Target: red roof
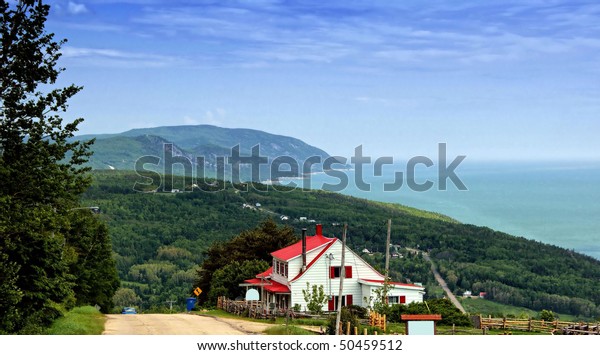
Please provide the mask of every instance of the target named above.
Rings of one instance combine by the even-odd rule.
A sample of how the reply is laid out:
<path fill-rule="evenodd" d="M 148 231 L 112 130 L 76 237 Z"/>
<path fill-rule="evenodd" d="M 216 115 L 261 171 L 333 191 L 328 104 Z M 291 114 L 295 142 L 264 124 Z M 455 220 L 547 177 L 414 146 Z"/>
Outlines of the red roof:
<path fill-rule="evenodd" d="M 302 255 L 302 241 L 299 242 L 271 253 L 272 256 L 276 258 L 281 260 L 288 261 Z M 306 251 L 308 252 L 324 245 L 335 240 L 335 238 L 328 238 L 321 235 L 315 235 L 306 237 Z"/>
<path fill-rule="evenodd" d="M 270 283 L 272 284 L 264 286 L 264 289 L 270 292 L 275 293 L 291 293 L 291 292 L 288 286 L 282 284 L 271 280 Z"/>
<path fill-rule="evenodd" d="M 320 258 L 331 246 L 335 240 L 336 239 L 332 239 L 330 243 L 324 248 L 323 249 L 311 262 L 307 265 L 306 270 L 309 270 L 316 261 L 320 259 Z M 290 282 L 293 282 L 300 278 L 304 273 L 302 272 L 301 271 L 298 275 L 293 278 Z"/>
<path fill-rule="evenodd" d="M 266 290 L 272 293 L 291 293 L 289 287 L 280 283 L 276 282 L 272 280 L 263 280 L 256 278 L 247 280 L 243 281 L 247 284 L 250 284 L 258 286 L 263 286 L 265 290 Z"/>
<path fill-rule="evenodd" d="M 257 274 L 256 277 L 258 279 L 263 278 L 267 278 L 271 277 L 272 273 L 273 266 L 272 268 L 272 266 L 267 269 L 267 270 L 262 273 Z"/>

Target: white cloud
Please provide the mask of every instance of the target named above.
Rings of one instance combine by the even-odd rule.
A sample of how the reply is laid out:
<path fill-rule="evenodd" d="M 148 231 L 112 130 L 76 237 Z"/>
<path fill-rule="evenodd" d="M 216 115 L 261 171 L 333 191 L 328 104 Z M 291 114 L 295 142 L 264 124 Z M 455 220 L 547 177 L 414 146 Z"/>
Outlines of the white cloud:
<path fill-rule="evenodd" d="M 71 1 L 69 1 L 67 6 L 67 10 L 69 14 L 74 15 L 84 14 L 89 12 L 88 8 L 83 4 L 76 3 Z"/>
<path fill-rule="evenodd" d="M 77 62 L 95 66 L 132 67 L 138 68 L 141 67 L 165 67 L 187 65 L 188 61 L 179 57 L 144 53 L 128 52 L 115 49 L 103 49 L 66 46 L 62 50 L 63 57 Z"/>
<path fill-rule="evenodd" d="M 223 121 L 226 115 L 226 111 L 222 108 L 218 108 L 210 110 L 206 110 L 201 118 L 198 118 L 187 115 L 183 117 L 183 123 L 186 125 L 196 125 L 205 124 L 219 126 L 223 126 Z"/>

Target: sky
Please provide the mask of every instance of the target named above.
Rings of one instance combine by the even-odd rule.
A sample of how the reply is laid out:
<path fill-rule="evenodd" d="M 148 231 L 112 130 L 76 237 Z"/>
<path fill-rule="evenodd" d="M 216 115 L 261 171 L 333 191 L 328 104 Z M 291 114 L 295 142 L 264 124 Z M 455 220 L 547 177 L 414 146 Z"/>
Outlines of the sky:
<path fill-rule="evenodd" d="M 363 145 L 363 153 L 374 157 L 389 156 L 405 159 L 418 155 L 437 156 L 438 143 L 447 143 L 448 156 L 465 155 L 471 160 L 600 160 L 600 4 L 596 1 L 529 0 L 507 1 L 470 1 L 464 0 L 342 1 L 216 0 L 212 1 L 106 0 L 75 1 L 53 0 L 46 30 L 69 41 L 63 45 L 60 65 L 66 68 L 58 84 L 81 84 L 85 89 L 73 98 L 66 117 L 85 117 L 79 133 L 117 133 L 134 128 L 175 125 L 208 124 L 233 128 L 252 128 L 295 137 L 335 155 L 350 157 L 358 145 Z"/>

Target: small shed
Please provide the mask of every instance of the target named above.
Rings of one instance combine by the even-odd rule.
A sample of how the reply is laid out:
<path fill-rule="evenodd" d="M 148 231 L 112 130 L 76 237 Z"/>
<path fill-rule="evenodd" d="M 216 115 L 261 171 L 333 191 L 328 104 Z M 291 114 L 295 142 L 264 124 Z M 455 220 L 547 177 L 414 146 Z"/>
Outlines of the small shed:
<path fill-rule="evenodd" d="M 442 320 L 442 316 L 439 314 L 430 314 L 420 315 L 402 314 L 401 318 L 406 324 L 406 335 L 436 335 L 437 331 L 436 325 L 438 321 Z"/>

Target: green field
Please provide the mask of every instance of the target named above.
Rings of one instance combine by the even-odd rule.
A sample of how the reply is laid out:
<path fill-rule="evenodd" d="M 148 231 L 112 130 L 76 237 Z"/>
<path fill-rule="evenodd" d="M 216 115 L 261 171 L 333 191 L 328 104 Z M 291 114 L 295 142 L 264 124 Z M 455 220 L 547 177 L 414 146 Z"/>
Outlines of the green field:
<path fill-rule="evenodd" d="M 484 316 L 516 318 L 524 319 L 527 318 L 539 318 L 539 312 L 526 308 L 507 305 L 479 298 L 459 298 L 460 302 L 468 313 L 473 314 L 480 314 Z M 561 321 L 568 321 L 591 320 L 589 319 L 585 319 L 565 314 L 554 313 Z"/>

